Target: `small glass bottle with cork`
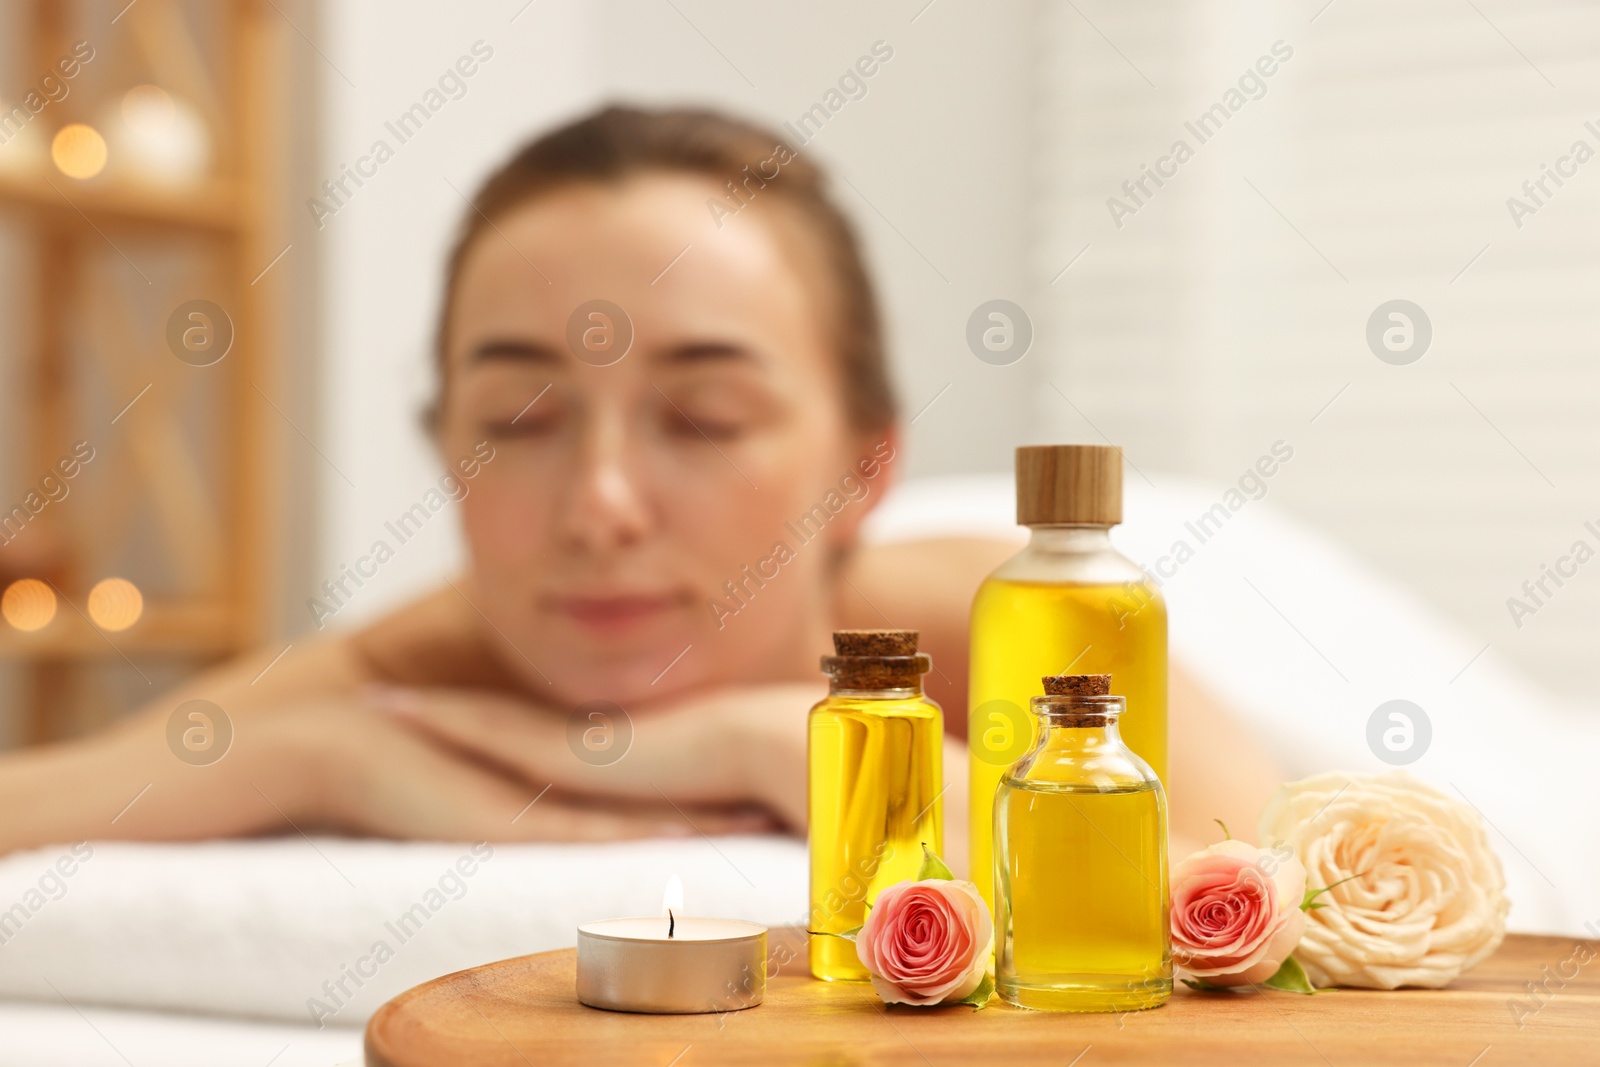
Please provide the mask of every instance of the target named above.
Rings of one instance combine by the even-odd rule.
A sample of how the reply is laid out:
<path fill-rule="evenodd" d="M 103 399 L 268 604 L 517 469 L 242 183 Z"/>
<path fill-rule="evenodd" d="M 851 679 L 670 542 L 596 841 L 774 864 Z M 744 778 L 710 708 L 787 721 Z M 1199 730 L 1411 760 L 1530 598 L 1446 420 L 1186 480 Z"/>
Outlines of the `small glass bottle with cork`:
<path fill-rule="evenodd" d="M 817 979 L 865 982 L 869 977 L 850 941 L 836 936 L 859 928 L 882 887 L 916 877 L 923 860 L 923 844 L 939 853 L 943 849 L 942 788 L 943 717 L 941 707 L 923 694 L 922 676 L 931 669 L 931 657 L 917 650 L 917 630 L 843 630 L 834 632 L 835 655 L 822 657 L 822 670 L 830 679 L 829 696 L 811 709 L 808 722 L 808 829 L 810 856 L 810 968 Z"/>
<path fill-rule="evenodd" d="M 994 803 L 997 993 L 1013 1005 L 1047 1011 L 1130 1011 L 1160 1006 L 1170 997 L 1173 983 L 1168 910 L 1167 811 L 1164 789 L 1150 766 L 1123 743 L 1118 726 L 1125 698 L 1112 695 L 1109 675 L 1063 675 L 1043 678 L 1045 695 L 1032 697 L 1032 709 L 1040 724 L 1037 744 L 1002 779 Z"/>

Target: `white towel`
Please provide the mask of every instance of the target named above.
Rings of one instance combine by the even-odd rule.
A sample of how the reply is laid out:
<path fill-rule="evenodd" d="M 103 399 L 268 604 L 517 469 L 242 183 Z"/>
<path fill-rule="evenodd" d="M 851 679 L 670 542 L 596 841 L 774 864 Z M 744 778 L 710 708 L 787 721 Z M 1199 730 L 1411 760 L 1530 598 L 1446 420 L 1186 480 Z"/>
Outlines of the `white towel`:
<path fill-rule="evenodd" d="M 420 982 L 477 964 L 575 944 L 576 925 L 596 918 L 658 914 L 668 878 L 682 876 L 688 912 L 780 924 L 804 923 L 807 895 L 806 852 L 801 842 L 777 837 L 715 838 L 595 845 L 457 845 L 295 838 L 175 845 L 97 843 L 81 846 L 67 878 L 54 866 L 70 849 L 44 849 L 13 855 L 0 862 L 0 907 L 23 906 L 0 917 L 0 997 L 249 1016 L 323 1025 L 361 1025 L 383 1001 Z"/>

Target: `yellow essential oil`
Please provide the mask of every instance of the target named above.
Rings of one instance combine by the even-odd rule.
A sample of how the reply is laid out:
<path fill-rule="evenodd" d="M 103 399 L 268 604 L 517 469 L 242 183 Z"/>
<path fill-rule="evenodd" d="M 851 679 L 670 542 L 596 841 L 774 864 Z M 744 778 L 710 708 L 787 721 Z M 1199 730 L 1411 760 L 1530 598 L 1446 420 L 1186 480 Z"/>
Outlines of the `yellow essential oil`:
<path fill-rule="evenodd" d="M 830 695 L 811 709 L 808 724 L 808 805 L 810 868 L 810 969 L 815 978 L 838 981 L 865 981 L 868 977 L 850 940 L 820 934 L 842 934 L 860 927 L 882 887 L 916 877 L 923 862 L 923 843 L 937 852 L 943 849 L 942 790 L 943 715 L 939 705 L 922 695 L 922 675 L 932 667 L 930 657 L 916 651 L 917 631 L 838 631 L 834 636 L 836 655 L 823 658 L 823 669 L 830 677 Z"/>
<path fill-rule="evenodd" d="M 995 904 L 994 886 L 984 873 L 993 869 L 993 802 L 1001 777 L 1036 741 L 1035 720 L 1027 711 L 1039 677 L 1067 671 L 1114 674 L 1127 703 L 1122 729 L 1127 743 L 1164 781 L 1167 771 L 1167 612 L 1160 593 L 1144 573 L 1110 546 L 1109 530 L 1121 520 L 1121 449 L 1098 446 L 1021 447 L 1017 452 L 1018 521 L 1032 528 L 1029 545 L 986 578 L 973 602 L 970 632 L 968 742 L 970 766 L 969 822 L 971 871 L 988 902 Z"/>
<path fill-rule="evenodd" d="M 1046 678 L 1047 696 L 1032 698 L 1041 733 L 1033 750 L 1003 776 L 995 801 L 997 992 L 1012 1005 L 1048 1011 L 1128 1011 L 1160 1006 L 1172 993 L 1166 854 L 1166 806 L 1164 790 L 1152 770 L 1121 741 L 1117 724 L 1125 702 L 1109 694 L 1108 675 Z"/>

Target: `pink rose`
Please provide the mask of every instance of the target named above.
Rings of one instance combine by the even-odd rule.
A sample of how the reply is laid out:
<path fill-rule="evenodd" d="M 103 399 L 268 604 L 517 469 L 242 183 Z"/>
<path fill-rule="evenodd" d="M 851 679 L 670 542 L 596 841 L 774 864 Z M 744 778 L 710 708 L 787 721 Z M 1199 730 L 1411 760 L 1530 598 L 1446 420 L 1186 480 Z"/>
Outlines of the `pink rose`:
<path fill-rule="evenodd" d="M 933 879 L 901 882 L 882 890 L 856 937 L 857 956 L 870 973 L 873 986 L 884 1002 L 928 1005 L 961 1000 L 976 991 L 986 974 L 993 949 L 993 919 L 976 886 L 969 882 Z"/>
<path fill-rule="evenodd" d="M 1190 974 L 1217 985 L 1239 985 L 1262 982 L 1271 977 L 1296 948 L 1306 927 L 1306 914 L 1301 910 L 1307 875 L 1301 862 L 1286 851 L 1274 852 L 1232 839 L 1217 843 L 1177 864 L 1171 875 L 1171 929 L 1174 961 Z"/>

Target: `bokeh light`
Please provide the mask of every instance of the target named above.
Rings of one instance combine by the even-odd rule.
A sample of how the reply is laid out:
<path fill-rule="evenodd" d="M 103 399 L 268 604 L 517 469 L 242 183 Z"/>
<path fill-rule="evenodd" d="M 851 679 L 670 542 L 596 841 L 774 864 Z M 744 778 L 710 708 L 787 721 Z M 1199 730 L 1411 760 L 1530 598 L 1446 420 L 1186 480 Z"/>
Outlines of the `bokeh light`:
<path fill-rule="evenodd" d="M 81 180 L 92 178 L 103 170 L 107 161 L 107 147 L 104 138 L 93 127 L 75 122 L 60 129 L 52 141 L 51 156 L 58 169 L 66 176 Z"/>
<path fill-rule="evenodd" d="M 90 591 L 87 606 L 89 615 L 95 624 L 106 630 L 115 632 L 127 629 L 136 623 L 142 615 L 143 601 L 141 592 L 132 582 L 121 578 L 107 578 L 97 583 Z"/>
<path fill-rule="evenodd" d="M 119 112 L 106 114 L 105 128 L 110 150 L 115 156 L 118 172 L 138 181 L 169 188 L 191 185 L 202 180 L 211 167 L 212 139 L 205 119 L 194 105 L 181 97 L 175 97 L 156 84 L 142 84 L 129 89 L 121 98 Z"/>
<path fill-rule="evenodd" d="M 121 106 L 124 120 L 134 125 L 149 121 L 170 120 L 176 110 L 173 98 L 161 87 L 151 84 L 142 84 L 129 89 L 123 96 Z"/>
<path fill-rule="evenodd" d="M 22 631 L 37 631 L 48 625 L 56 615 L 57 605 L 54 590 L 45 582 L 37 579 L 27 578 L 13 582 L 0 597 L 0 612 L 11 625 Z"/>

